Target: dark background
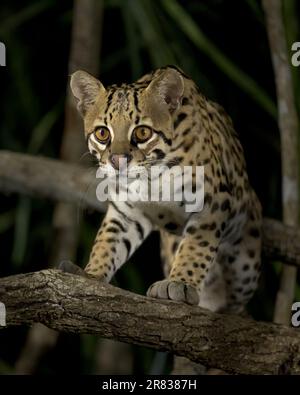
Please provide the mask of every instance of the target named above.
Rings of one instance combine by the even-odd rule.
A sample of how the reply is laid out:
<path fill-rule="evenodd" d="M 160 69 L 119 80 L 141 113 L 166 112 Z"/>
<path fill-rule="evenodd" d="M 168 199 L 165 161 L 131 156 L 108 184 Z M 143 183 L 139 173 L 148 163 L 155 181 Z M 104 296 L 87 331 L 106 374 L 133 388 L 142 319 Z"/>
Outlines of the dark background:
<path fill-rule="evenodd" d="M 105 84 L 133 81 L 151 69 L 169 64 L 176 64 L 195 80 L 205 95 L 223 105 L 232 118 L 244 146 L 250 179 L 262 202 L 265 216 L 281 219 L 281 198 L 280 143 L 276 117 L 276 98 L 273 73 L 263 13 L 260 2 L 255 0 L 187 0 L 183 1 L 169 0 L 180 5 L 181 9 L 176 17 L 171 16 L 161 0 L 104 0 L 103 32 L 101 53 L 94 53 L 100 60 L 100 79 Z M 2 0 L 0 8 L 0 41 L 5 43 L 7 50 L 7 67 L 0 67 L 0 149 L 58 158 L 64 122 L 64 104 L 68 79 L 68 68 L 73 4 L 71 0 L 13 0 Z M 48 201 L 13 195 L 8 197 L 0 195 L 0 276 L 43 269 L 48 265 L 52 236 L 52 216 L 54 204 Z M 55 347 L 46 353 L 36 368 L 36 373 L 99 373 L 97 354 L 101 345 L 96 337 L 61 334 Z M 117 275 L 115 284 L 142 294 L 152 282 L 161 276 L 158 235 L 152 235 L 131 260 Z M 281 263 L 265 264 L 259 289 L 248 307 L 256 319 L 271 320 L 281 267 Z M 140 347 L 128 346 L 124 359 L 134 373 L 168 373 L 171 357 Z M 0 373 L 13 373 L 15 364 L 24 344 L 28 328 L 18 328 L 0 332 Z M 80 264 L 86 262 L 93 240 L 101 220 L 99 213 L 83 211 L 78 203 L 78 212 L 82 219 L 77 260 Z M 283 9 L 289 50 L 293 41 L 300 41 L 299 26 L 299 2 L 295 0 L 283 0 Z M 299 114 L 300 106 L 300 69 L 293 68 L 294 86 Z M 250 84 L 251 93 L 237 78 L 242 72 L 251 78 Z M 190 18 L 195 22 L 197 28 L 192 38 L 189 34 Z M 298 285 L 297 294 L 300 301 L 300 289 Z"/>

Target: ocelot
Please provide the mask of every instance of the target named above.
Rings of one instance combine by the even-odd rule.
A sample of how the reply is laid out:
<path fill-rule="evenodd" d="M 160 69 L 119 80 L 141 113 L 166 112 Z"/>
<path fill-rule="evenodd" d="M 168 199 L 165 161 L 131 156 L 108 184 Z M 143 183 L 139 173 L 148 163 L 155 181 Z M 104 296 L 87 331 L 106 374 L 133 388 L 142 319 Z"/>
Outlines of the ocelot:
<path fill-rule="evenodd" d="M 261 248 L 261 208 L 258 198 L 249 183 L 243 151 L 231 120 L 221 106 L 207 99 L 192 80 L 176 67 L 166 66 L 146 75 L 133 84 L 113 85 L 105 88 L 100 81 L 83 71 L 76 71 L 71 78 L 71 89 L 78 102 L 78 109 L 83 118 L 88 148 L 103 170 L 114 169 L 119 173 L 125 160 L 129 172 L 137 166 L 150 169 L 155 165 L 163 165 L 168 169 L 175 165 L 182 167 L 189 166 L 194 170 L 198 166 L 204 167 L 204 184 L 198 188 L 203 188 L 204 204 L 200 211 L 187 212 L 182 201 L 144 201 L 136 202 L 111 200 L 105 217 L 96 237 L 87 266 L 83 270 L 71 263 L 60 265 L 63 270 L 93 276 L 108 283 L 114 274 L 143 242 L 152 230 L 160 229 L 162 258 L 166 278 L 151 285 L 146 294 L 151 297 L 174 300 L 202 306 L 214 311 L 240 312 L 251 297 L 257 286 L 259 276 Z"/>

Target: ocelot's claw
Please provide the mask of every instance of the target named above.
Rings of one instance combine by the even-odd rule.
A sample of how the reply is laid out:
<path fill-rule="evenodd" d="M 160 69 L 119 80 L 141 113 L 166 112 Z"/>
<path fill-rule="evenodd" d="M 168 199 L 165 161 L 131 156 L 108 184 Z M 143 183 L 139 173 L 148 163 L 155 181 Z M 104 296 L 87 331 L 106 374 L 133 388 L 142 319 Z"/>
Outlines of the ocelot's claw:
<path fill-rule="evenodd" d="M 77 265 L 71 262 L 71 261 L 66 260 L 59 263 L 61 264 L 58 265 L 58 269 L 64 271 L 62 272 L 70 273 L 86 277 L 88 277 L 87 273 L 81 268 Z"/>
<path fill-rule="evenodd" d="M 193 305 L 199 305 L 199 296 L 198 292 L 195 287 L 180 281 L 163 280 L 153 283 L 149 288 L 147 292 L 147 296 L 160 299 L 167 299 L 187 303 Z"/>

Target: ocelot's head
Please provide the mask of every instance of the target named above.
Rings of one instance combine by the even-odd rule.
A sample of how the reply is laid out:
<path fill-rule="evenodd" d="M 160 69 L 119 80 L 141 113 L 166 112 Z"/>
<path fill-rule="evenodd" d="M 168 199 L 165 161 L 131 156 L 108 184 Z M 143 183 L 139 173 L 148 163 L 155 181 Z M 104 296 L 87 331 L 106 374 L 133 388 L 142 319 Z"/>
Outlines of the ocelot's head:
<path fill-rule="evenodd" d="M 100 81 L 84 71 L 76 71 L 71 77 L 71 89 L 78 102 L 78 109 L 84 120 L 84 128 L 89 150 L 98 160 L 100 167 L 120 170 L 125 162 L 129 170 L 138 166 L 144 166 L 148 168 L 155 164 L 161 164 L 167 160 L 174 134 L 172 115 L 179 108 L 184 89 L 184 81 L 180 73 L 171 67 L 162 70 L 152 78 L 150 77 L 133 84 L 123 84 L 119 86 L 115 85 L 105 88 Z"/>

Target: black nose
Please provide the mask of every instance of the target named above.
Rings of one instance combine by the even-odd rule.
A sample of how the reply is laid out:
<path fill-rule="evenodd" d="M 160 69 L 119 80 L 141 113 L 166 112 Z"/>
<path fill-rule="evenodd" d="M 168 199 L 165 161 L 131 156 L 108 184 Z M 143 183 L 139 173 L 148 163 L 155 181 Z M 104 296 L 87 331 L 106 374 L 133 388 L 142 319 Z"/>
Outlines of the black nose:
<path fill-rule="evenodd" d="M 130 154 L 111 154 L 109 158 L 110 161 L 112 165 L 115 169 L 119 170 L 121 165 L 121 168 L 128 164 L 132 159 L 132 155 Z"/>

